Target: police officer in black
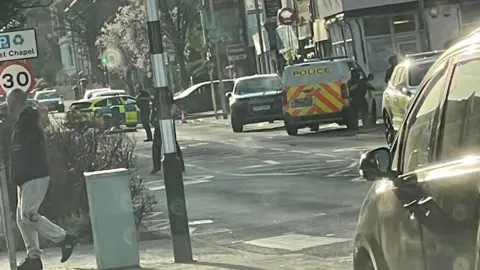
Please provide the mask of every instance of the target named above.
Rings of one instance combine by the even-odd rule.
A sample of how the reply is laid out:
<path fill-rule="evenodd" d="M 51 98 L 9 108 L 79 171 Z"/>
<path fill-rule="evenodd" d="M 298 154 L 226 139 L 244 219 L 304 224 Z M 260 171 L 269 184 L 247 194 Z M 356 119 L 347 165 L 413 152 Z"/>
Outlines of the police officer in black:
<path fill-rule="evenodd" d="M 156 110 L 157 108 L 156 104 L 157 100 L 154 101 L 152 116 L 152 124 L 154 127 L 154 131 L 152 149 L 153 168 L 150 174 L 155 174 L 161 170 L 162 155 L 161 150 L 162 152 L 162 144 L 160 128 L 159 123 L 157 116 Z M 182 166 L 182 171 L 185 171 L 185 166 L 181 149 L 176 139 L 175 122 L 174 127 L 176 146 L 177 154 Z M 172 117 L 174 121 L 176 109 L 175 108 L 175 103 L 173 98 L 173 94 L 169 91 L 170 95 L 169 94 L 170 101 L 172 105 Z"/>
<path fill-rule="evenodd" d="M 147 136 L 146 140 L 143 141 L 148 142 L 149 142 L 153 140 L 152 131 L 151 132 L 150 121 L 150 113 L 151 111 L 150 106 L 150 102 L 151 98 L 149 93 L 142 89 L 139 89 L 139 94 L 136 98 L 137 106 L 139 107 L 140 111 L 140 116 L 143 128 L 144 128 Z"/>
<path fill-rule="evenodd" d="M 367 78 L 362 78 L 362 74 L 363 72 L 359 69 L 351 69 L 351 78 L 347 83 L 349 90 L 349 94 L 351 98 L 352 102 L 352 107 L 354 111 L 354 115 L 358 118 L 358 114 L 360 113 L 362 117 L 362 121 L 364 126 L 366 125 L 368 118 L 368 103 L 366 99 L 366 95 L 369 90 L 373 90 L 372 84 L 368 83 Z"/>

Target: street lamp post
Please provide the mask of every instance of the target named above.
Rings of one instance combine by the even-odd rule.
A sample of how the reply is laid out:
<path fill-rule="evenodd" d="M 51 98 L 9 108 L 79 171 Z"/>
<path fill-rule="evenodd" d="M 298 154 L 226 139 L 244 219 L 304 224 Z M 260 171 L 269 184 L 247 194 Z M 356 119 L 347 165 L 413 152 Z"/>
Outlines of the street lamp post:
<path fill-rule="evenodd" d="M 212 26 L 215 30 L 215 41 L 214 39 L 215 47 L 216 59 L 218 82 L 219 80 L 219 88 L 220 94 L 219 92 L 222 107 L 223 119 L 228 119 L 228 115 L 226 99 L 224 91 L 223 78 L 223 71 L 221 66 L 220 55 L 218 40 L 217 41 L 218 35 L 218 30 L 216 22 L 214 9 L 213 0 L 210 0 L 209 3 L 210 12 L 211 16 L 211 22 Z"/>
<path fill-rule="evenodd" d="M 171 233 L 173 245 L 174 261 L 178 263 L 193 262 L 191 244 L 187 213 L 184 186 L 180 163 L 177 154 L 174 124 L 172 117 L 172 103 L 171 92 L 169 94 L 167 74 L 165 64 L 166 61 L 163 46 L 163 33 L 160 21 L 158 5 L 156 0 L 146 0 L 145 4 L 146 8 L 149 43 L 149 48 L 151 56 L 151 62 L 155 93 L 156 108 L 164 155 L 163 162 L 165 185 Z"/>
<path fill-rule="evenodd" d="M 257 25 L 257 30 L 259 38 L 260 48 L 259 64 L 260 70 L 260 74 L 263 74 L 265 69 L 266 69 L 266 65 L 264 60 L 265 54 L 264 56 L 265 51 L 264 50 L 263 31 L 260 18 L 259 0 L 254 0 L 256 17 Z"/>

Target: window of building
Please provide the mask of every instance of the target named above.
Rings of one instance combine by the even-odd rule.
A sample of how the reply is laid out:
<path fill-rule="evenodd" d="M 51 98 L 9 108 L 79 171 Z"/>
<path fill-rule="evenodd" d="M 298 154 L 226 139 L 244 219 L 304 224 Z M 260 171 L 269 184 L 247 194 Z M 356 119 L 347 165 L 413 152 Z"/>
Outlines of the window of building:
<path fill-rule="evenodd" d="M 415 31 L 416 30 L 415 15 L 413 14 L 402 14 L 404 15 L 400 15 L 394 16 L 392 17 L 392 21 L 394 33 L 399 33 Z"/>
<path fill-rule="evenodd" d="M 391 34 L 389 17 L 385 16 L 383 17 L 375 17 L 365 18 L 363 19 L 363 23 L 365 31 L 365 37 L 374 36 L 387 35 Z"/>
<path fill-rule="evenodd" d="M 69 66 L 73 66 L 75 65 L 74 60 L 73 51 L 71 46 L 69 44 L 67 48 L 68 52 Z"/>

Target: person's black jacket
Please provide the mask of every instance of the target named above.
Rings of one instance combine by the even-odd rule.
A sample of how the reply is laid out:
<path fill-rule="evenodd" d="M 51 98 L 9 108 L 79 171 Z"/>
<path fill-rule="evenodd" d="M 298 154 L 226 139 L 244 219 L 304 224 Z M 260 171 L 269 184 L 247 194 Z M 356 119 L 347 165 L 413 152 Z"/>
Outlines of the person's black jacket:
<path fill-rule="evenodd" d="M 49 176 L 49 169 L 47 157 L 46 143 L 44 131 L 41 125 L 41 117 L 38 111 L 28 106 L 20 115 L 18 120 L 14 128 L 11 142 L 10 155 L 10 175 L 12 182 L 19 186 L 20 186 L 29 181 Z"/>
<path fill-rule="evenodd" d="M 139 107 L 142 119 L 146 116 L 147 118 L 147 120 L 150 114 L 150 95 L 149 93 L 145 91 L 141 91 L 139 95 L 136 98 L 137 106 Z"/>

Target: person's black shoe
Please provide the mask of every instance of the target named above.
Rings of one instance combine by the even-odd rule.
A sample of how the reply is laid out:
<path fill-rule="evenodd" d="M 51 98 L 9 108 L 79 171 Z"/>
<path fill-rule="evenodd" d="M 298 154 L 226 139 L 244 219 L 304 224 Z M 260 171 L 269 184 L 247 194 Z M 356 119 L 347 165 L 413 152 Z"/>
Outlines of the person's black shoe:
<path fill-rule="evenodd" d="M 28 257 L 16 268 L 19 270 L 41 270 L 43 269 L 43 265 L 41 259 L 39 258 L 28 258 Z"/>
<path fill-rule="evenodd" d="M 70 257 L 73 252 L 74 249 L 77 244 L 77 238 L 71 235 L 67 235 L 64 240 L 60 243 L 62 256 L 61 261 L 63 263 L 67 261 Z"/>
<path fill-rule="evenodd" d="M 148 138 L 143 141 L 145 142 L 151 142 L 154 140 L 150 138 L 149 140 Z"/>
<path fill-rule="evenodd" d="M 155 168 L 150 172 L 152 175 L 157 173 L 158 172 L 162 170 L 159 168 Z"/>

